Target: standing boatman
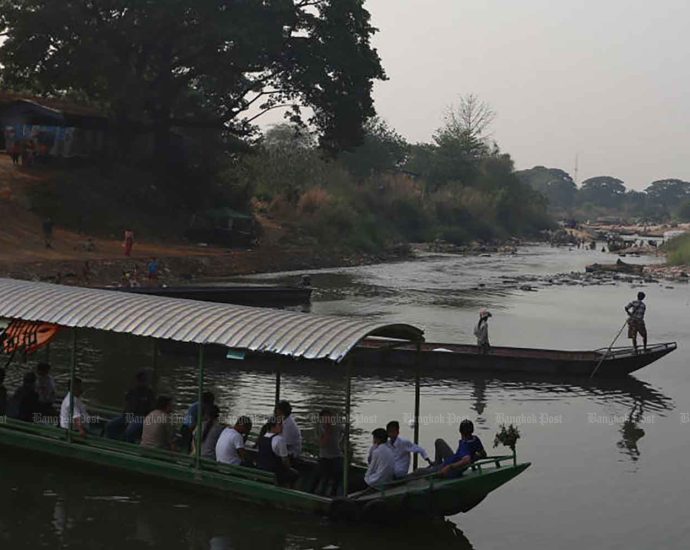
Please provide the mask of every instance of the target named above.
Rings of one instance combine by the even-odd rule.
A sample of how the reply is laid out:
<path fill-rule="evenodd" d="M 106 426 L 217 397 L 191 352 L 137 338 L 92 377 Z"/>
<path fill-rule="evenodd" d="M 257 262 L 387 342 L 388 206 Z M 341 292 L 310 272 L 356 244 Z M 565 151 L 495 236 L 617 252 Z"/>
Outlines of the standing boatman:
<path fill-rule="evenodd" d="M 485 308 L 481 308 L 479 315 L 479 320 L 474 329 L 474 334 L 477 339 L 477 344 L 482 354 L 487 354 L 489 350 L 490 346 L 488 334 L 488 319 L 493 315 Z"/>
<path fill-rule="evenodd" d="M 643 339 L 643 349 L 645 353 L 647 350 L 647 332 L 644 318 L 646 311 L 646 305 L 643 303 L 646 296 L 644 292 L 639 292 L 637 296 L 637 300 L 631 302 L 624 308 L 629 317 L 628 320 L 628 338 L 632 339 L 635 352 L 638 350 L 637 341 L 637 335 L 640 334 Z"/>

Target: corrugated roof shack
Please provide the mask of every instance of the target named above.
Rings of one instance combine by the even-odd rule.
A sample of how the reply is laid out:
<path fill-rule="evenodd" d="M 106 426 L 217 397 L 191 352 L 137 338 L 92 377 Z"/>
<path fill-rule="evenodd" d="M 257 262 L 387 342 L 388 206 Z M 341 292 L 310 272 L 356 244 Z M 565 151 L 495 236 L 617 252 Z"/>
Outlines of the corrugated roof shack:
<path fill-rule="evenodd" d="M 31 143 L 37 155 L 65 158 L 88 157 L 102 154 L 106 146 L 106 135 L 108 127 L 108 119 L 96 109 L 65 101 L 7 93 L 0 93 L 0 123 L 3 129 L 1 145 L 9 152 L 16 145 Z"/>

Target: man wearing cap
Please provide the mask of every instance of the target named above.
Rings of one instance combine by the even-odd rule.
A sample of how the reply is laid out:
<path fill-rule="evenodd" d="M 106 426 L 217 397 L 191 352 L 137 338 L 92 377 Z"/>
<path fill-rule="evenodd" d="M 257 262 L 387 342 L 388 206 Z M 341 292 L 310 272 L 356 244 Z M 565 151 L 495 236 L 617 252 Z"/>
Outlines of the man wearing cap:
<path fill-rule="evenodd" d="M 487 354 L 489 350 L 490 346 L 488 334 L 488 320 L 492 315 L 487 309 L 483 308 L 480 311 L 479 320 L 474 330 L 474 334 L 477 339 L 477 343 L 480 353 Z"/>

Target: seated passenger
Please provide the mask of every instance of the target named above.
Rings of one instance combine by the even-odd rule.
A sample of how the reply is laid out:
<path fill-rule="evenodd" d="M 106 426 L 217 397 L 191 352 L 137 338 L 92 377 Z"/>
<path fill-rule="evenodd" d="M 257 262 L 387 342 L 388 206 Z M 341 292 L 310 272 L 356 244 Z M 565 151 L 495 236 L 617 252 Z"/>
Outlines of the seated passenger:
<path fill-rule="evenodd" d="M 192 433 L 196 427 L 197 423 L 197 419 L 199 412 L 199 401 L 197 400 L 189 407 L 184 417 L 181 430 L 182 440 L 182 447 L 185 449 L 191 449 L 192 437 Z M 209 391 L 202 393 L 202 400 L 201 413 L 203 418 L 206 410 L 213 406 L 215 401 L 215 397 L 213 393 Z"/>
<path fill-rule="evenodd" d="M 372 432 L 373 440 L 373 444 L 369 452 L 369 465 L 364 478 L 366 484 L 370 487 L 376 487 L 388 483 L 394 479 L 395 467 L 395 461 L 393 451 L 386 444 L 388 437 L 386 430 L 382 428 L 377 428 Z"/>
<path fill-rule="evenodd" d="M 329 409 L 323 409 L 320 413 L 316 430 L 319 446 L 319 456 L 317 474 L 312 491 L 322 495 L 329 496 L 337 494 L 342 481 L 343 473 L 343 452 L 341 448 L 343 433 L 342 427 L 337 420 L 336 415 Z"/>
<path fill-rule="evenodd" d="M 105 427 L 105 436 L 112 439 L 122 439 L 131 443 L 137 443 L 141 437 L 144 419 L 154 409 L 155 401 L 155 395 L 150 385 L 148 371 L 142 370 L 137 373 L 134 386 L 125 394 L 125 404 L 123 414 L 109 421 Z"/>
<path fill-rule="evenodd" d="M 0 367 L 0 416 L 3 416 L 7 414 L 7 390 L 4 385 L 5 375 L 5 369 Z"/>
<path fill-rule="evenodd" d="M 141 446 L 170 450 L 175 450 L 173 441 L 174 431 L 171 414 L 173 409 L 173 398 L 166 396 L 160 396 L 157 400 L 155 409 L 147 415 L 143 422 L 141 442 Z"/>
<path fill-rule="evenodd" d="M 24 375 L 22 385 L 14 393 L 11 400 L 7 416 L 28 422 L 33 422 L 38 414 L 40 414 L 40 409 L 38 395 L 35 388 L 36 382 L 36 375 L 32 372 L 28 372 Z"/>
<path fill-rule="evenodd" d="M 433 464 L 428 455 L 425 449 L 409 440 L 399 436 L 400 429 L 398 421 L 392 421 L 388 423 L 386 428 L 388 437 L 386 444 L 393 452 L 395 463 L 395 477 L 398 479 L 405 477 L 408 473 L 410 465 L 410 454 L 415 453 L 420 454 L 423 459 L 427 461 L 429 465 Z"/>
<path fill-rule="evenodd" d="M 56 397 L 56 385 L 54 379 L 50 374 L 51 365 L 47 363 L 39 363 L 36 368 L 37 378 L 37 383 L 36 387 L 39 398 L 39 405 L 43 414 L 49 416 L 53 414 L 53 408 Z"/>
<path fill-rule="evenodd" d="M 275 417 L 270 419 L 267 424 L 268 430 L 264 436 L 259 439 L 258 445 L 257 468 L 275 473 L 279 484 L 286 486 L 291 486 L 299 475 L 295 469 L 291 468 L 289 455 L 286 443 L 282 435 L 283 429 L 283 425 L 280 419 Z"/>
<path fill-rule="evenodd" d="M 474 427 L 472 422 L 466 419 L 461 422 L 459 429 L 461 436 L 456 453 L 453 453 L 450 447 L 444 440 L 440 439 L 436 440 L 436 453 L 435 462 L 440 468 L 440 473 L 446 477 L 460 477 L 463 471 L 475 461 L 486 457 L 486 453 L 480 440 L 477 436 L 473 435 Z"/>
<path fill-rule="evenodd" d="M 212 405 L 206 411 L 204 415 L 204 420 L 202 424 L 202 436 L 201 457 L 216 461 L 215 448 L 220 435 L 225 428 L 225 426 L 219 422 L 220 410 L 216 405 Z M 192 454 L 195 454 L 196 442 L 196 428 L 192 433 Z"/>
<path fill-rule="evenodd" d="M 74 390 L 72 422 L 70 419 L 70 402 L 72 390 L 69 390 L 62 402 L 60 409 L 60 418 L 59 422 L 60 428 L 77 430 L 82 436 L 86 436 L 86 430 L 88 419 L 88 413 L 83 403 L 80 398 L 83 393 L 83 386 L 81 378 L 74 378 Z"/>
<path fill-rule="evenodd" d="M 233 427 L 225 427 L 221 433 L 215 447 L 215 459 L 219 462 L 224 464 L 249 466 L 250 464 L 245 450 L 246 440 L 252 428 L 252 422 L 249 417 L 243 416 L 238 418 Z"/>
<path fill-rule="evenodd" d="M 283 400 L 278 403 L 275 408 L 275 417 L 281 421 L 283 426 L 282 438 L 283 438 L 287 447 L 288 454 L 291 458 L 295 459 L 300 457 L 302 449 L 302 436 L 300 430 L 295 421 L 294 416 L 292 416 L 292 409 L 291 404 L 287 401 Z"/>

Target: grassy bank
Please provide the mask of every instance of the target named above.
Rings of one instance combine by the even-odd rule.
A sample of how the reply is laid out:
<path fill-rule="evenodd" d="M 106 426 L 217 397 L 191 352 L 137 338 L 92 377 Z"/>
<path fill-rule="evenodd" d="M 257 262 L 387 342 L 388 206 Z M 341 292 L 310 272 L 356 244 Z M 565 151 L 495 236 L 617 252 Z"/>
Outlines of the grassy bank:
<path fill-rule="evenodd" d="M 690 233 L 673 238 L 663 245 L 663 249 L 667 255 L 667 263 L 671 265 L 690 265 Z"/>

